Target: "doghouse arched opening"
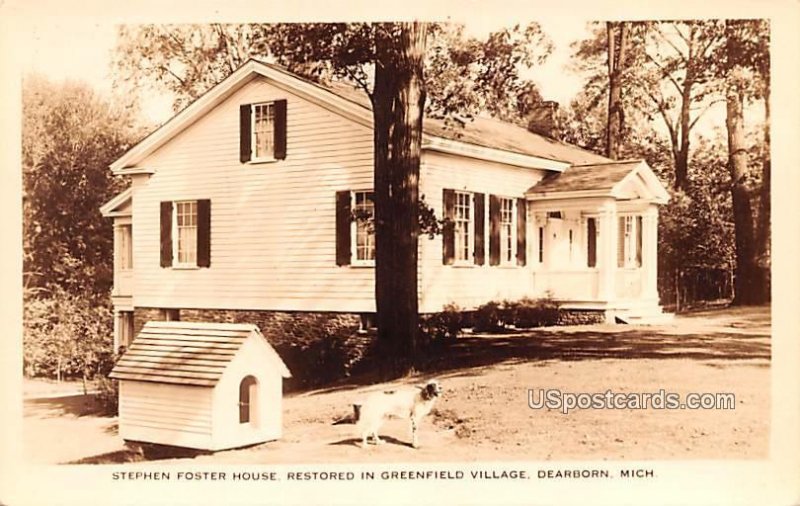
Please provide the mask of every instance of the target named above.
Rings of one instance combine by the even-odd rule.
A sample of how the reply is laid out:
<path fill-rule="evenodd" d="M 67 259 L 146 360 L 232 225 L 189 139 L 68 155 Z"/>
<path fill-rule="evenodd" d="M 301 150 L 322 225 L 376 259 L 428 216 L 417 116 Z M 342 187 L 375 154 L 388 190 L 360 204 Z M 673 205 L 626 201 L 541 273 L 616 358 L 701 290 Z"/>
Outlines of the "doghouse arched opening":
<path fill-rule="evenodd" d="M 258 382 L 254 376 L 249 375 L 241 380 L 239 391 L 239 422 L 243 424 L 247 423 L 256 424 L 256 411 L 258 395 Z"/>

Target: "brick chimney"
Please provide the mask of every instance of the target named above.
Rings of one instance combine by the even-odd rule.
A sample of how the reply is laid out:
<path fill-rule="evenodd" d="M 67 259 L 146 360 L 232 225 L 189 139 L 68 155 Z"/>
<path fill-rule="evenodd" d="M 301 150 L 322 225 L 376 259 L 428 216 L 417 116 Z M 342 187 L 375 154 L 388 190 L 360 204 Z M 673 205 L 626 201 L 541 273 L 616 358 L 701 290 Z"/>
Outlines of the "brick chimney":
<path fill-rule="evenodd" d="M 558 103 L 554 101 L 542 101 L 532 105 L 530 114 L 528 116 L 528 131 L 551 138 L 558 138 L 559 132 L 559 128 L 557 115 L 559 107 Z"/>

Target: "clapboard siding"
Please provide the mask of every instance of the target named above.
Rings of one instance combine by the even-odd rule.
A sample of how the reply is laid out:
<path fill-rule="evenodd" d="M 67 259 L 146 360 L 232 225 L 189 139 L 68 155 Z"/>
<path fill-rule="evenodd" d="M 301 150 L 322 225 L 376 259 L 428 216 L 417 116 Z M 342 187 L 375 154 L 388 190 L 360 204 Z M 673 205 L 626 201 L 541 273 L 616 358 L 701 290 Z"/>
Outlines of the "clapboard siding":
<path fill-rule="evenodd" d="M 545 171 L 519 168 L 430 152 L 426 152 L 423 157 L 420 181 L 420 191 L 439 217 L 443 216 L 442 192 L 445 188 L 485 194 L 487 201 L 484 220 L 486 261 L 483 266 L 475 265 L 464 266 L 442 265 L 442 235 L 430 240 L 425 237 L 420 237 L 420 310 L 424 312 L 440 311 L 443 305 L 453 302 L 464 308 L 471 308 L 491 300 L 514 299 L 529 295 L 532 284 L 530 267 L 518 267 L 515 262 L 510 266 L 490 266 L 488 261 L 489 255 L 489 195 L 518 198 L 545 175 Z M 528 258 L 532 247 L 529 232 L 527 244 Z"/>
<path fill-rule="evenodd" d="M 140 166 L 156 170 L 147 181 L 134 186 L 134 253 L 135 257 L 134 306 L 197 308 L 225 308 L 278 310 L 323 310 L 359 312 L 374 310 L 373 269 L 337 267 L 335 256 L 335 191 L 372 188 L 372 131 L 270 84 L 262 77 L 248 84 L 143 161 Z M 175 269 L 159 267 L 159 203 L 167 200 L 211 199 L 211 267 L 202 269 Z M 287 99 L 287 158 L 281 162 L 244 164 L 239 161 L 239 104 Z"/>
<path fill-rule="evenodd" d="M 124 422 L 120 424 L 120 436 L 127 440 L 202 447 L 210 445 L 212 432 L 212 389 L 206 388 L 122 380 L 120 384 L 119 418 Z"/>

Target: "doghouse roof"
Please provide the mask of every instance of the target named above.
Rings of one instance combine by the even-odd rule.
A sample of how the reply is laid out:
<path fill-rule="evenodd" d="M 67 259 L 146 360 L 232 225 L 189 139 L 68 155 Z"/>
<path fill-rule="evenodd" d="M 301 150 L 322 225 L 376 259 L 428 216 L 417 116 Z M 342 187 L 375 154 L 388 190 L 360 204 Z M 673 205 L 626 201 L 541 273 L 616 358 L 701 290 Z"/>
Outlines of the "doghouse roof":
<path fill-rule="evenodd" d="M 248 324 L 181 322 L 166 322 L 154 321 L 146 324 L 111 372 L 110 377 L 115 379 L 214 387 L 245 341 L 254 336 L 264 341 L 270 360 L 264 367 L 274 367 L 284 377 L 291 377 L 289 371 L 279 356 L 269 344 L 256 325 Z"/>

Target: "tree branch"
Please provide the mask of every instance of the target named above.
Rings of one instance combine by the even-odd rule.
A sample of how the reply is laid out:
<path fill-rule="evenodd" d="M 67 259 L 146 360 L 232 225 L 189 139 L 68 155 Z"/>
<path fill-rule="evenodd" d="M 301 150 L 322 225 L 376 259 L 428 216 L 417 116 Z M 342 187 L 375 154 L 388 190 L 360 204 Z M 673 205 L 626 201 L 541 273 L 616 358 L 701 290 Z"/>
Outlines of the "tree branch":
<path fill-rule="evenodd" d="M 658 67 L 661 72 L 663 77 L 668 79 L 675 87 L 677 89 L 678 93 L 682 93 L 682 88 L 672 75 L 668 72 L 666 68 L 661 65 L 658 61 L 645 50 L 645 56 L 657 67 Z"/>
<path fill-rule="evenodd" d="M 689 125 L 689 130 L 691 130 L 702 116 L 714 105 L 720 103 L 725 102 L 725 99 L 718 99 L 712 101 L 703 108 L 702 110 Z"/>
<path fill-rule="evenodd" d="M 646 95 L 654 102 L 668 129 L 673 146 L 677 144 L 677 134 L 675 128 L 672 123 L 666 111 L 663 100 L 659 100 L 650 90 L 645 89 Z"/>
<path fill-rule="evenodd" d="M 345 66 L 345 70 L 349 78 L 353 80 L 356 84 L 364 90 L 367 95 L 371 98 L 372 94 L 369 88 L 368 83 L 358 76 L 351 70 L 350 66 Z"/>
<path fill-rule="evenodd" d="M 665 42 L 674 50 L 679 57 L 684 63 L 688 63 L 685 53 L 678 48 L 660 29 L 656 29 L 654 32 Z M 681 34 L 681 38 L 685 41 L 685 37 Z"/>

